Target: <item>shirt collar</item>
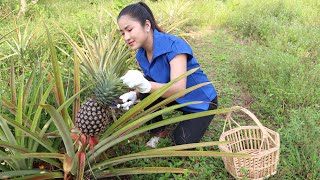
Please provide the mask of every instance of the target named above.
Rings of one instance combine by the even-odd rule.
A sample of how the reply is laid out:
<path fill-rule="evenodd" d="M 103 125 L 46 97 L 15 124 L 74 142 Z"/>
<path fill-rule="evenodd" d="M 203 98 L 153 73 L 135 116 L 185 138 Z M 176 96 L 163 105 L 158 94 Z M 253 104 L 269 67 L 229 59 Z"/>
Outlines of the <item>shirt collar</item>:
<path fill-rule="evenodd" d="M 155 58 L 166 53 L 170 52 L 172 47 L 172 43 L 173 43 L 166 35 L 165 33 L 160 32 L 156 29 L 154 29 L 153 38 L 153 43 L 154 53 L 153 58 Z M 140 56 L 140 57 L 145 55 L 145 50 L 142 48 L 140 48 L 137 55 Z"/>
<path fill-rule="evenodd" d="M 163 54 L 170 52 L 172 47 L 172 41 L 167 37 L 165 33 L 160 32 L 156 29 L 154 29 L 154 41 L 153 39 L 154 45 L 154 58 Z"/>

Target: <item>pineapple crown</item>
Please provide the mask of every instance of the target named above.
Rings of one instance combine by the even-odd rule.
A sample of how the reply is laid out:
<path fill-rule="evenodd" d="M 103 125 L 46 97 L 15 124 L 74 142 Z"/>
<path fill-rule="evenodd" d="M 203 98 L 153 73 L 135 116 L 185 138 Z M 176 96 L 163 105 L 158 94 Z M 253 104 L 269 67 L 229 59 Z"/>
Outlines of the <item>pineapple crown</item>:
<path fill-rule="evenodd" d="M 125 72 L 128 68 L 129 64 L 129 60 L 132 56 L 131 55 L 130 50 L 121 39 L 121 37 L 116 28 L 108 28 L 108 30 L 100 27 L 97 34 L 97 38 L 93 38 L 86 33 L 80 28 L 80 36 L 83 42 L 82 48 L 74 41 L 67 35 L 68 40 L 74 48 L 76 54 L 79 58 L 81 63 L 81 69 L 86 78 L 86 82 L 93 85 L 91 89 L 91 94 L 97 101 L 100 105 L 104 106 L 108 106 L 123 93 L 127 90 L 121 81 L 120 78 Z"/>

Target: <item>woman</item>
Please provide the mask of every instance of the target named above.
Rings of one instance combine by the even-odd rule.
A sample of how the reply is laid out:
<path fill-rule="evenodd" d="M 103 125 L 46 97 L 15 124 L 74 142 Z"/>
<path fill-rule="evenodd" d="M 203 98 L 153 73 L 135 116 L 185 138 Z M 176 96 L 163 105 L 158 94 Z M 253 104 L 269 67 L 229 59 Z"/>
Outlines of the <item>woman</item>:
<path fill-rule="evenodd" d="M 137 97 L 143 98 L 160 88 L 165 84 L 183 74 L 189 70 L 200 66 L 193 55 L 192 50 L 186 42 L 175 36 L 165 33 L 159 28 L 149 7 L 143 2 L 133 4 L 129 5 L 120 12 L 117 20 L 119 28 L 124 40 L 132 50 L 138 50 L 136 58 L 144 74 L 137 70 L 130 70 L 122 77 L 123 83 L 127 84 L 130 88 L 135 88 L 137 91 L 132 91 L 120 96 L 124 103 L 117 106 L 127 109 L 137 100 Z M 180 122 L 173 133 L 173 140 L 176 145 L 199 142 L 204 134 L 214 116 L 208 116 Z M 217 94 L 213 86 L 209 84 L 193 91 L 180 98 L 176 99 L 175 103 L 181 104 L 193 101 L 198 101 L 211 102 L 213 103 L 206 103 L 191 105 L 181 108 L 182 114 L 187 114 L 209 110 L 217 109 Z M 187 77 L 174 84 L 161 98 L 166 98 L 178 92 L 195 85 L 209 81 L 207 77 L 201 69 L 199 69 Z M 164 127 L 160 127 L 151 131 L 154 135 L 146 145 L 155 148 L 161 137 L 165 136 Z M 157 122 L 162 120 L 161 115 L 150 121 L 152 123 Z"/>

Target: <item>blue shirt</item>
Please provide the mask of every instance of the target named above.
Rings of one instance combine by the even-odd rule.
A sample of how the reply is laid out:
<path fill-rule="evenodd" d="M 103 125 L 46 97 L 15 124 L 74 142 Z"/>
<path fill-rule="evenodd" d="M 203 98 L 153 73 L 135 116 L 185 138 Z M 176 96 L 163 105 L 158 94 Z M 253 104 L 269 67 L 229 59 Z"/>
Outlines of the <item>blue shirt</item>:
<path fill-rule="evenodd" d="M 194 68 L 201 67 L 200 66 L 194 56 L 192 50 L 188 44 L 183 40 L 175 36 L 168 34 L 160 32 L 155 29 L 153 37 L 154 46 L 153 55 L 151 62 L 148 61 L 145 50 L 141 47 L 136 54 L 136 58 L 139 64 L 145 75 L 151 78 L 156 82 L 161 83 L 168 83 L 170 80 L 170 62 L 176 55 L 181 54 L 187 54 L 187 71 Z M 195 104 L 187 106 L 181 109 L 188 112 L 199 112 L 207 110 L 209 106 L 208 102 L 211 102 L 217 95 L 217 94 L 212 84 L 209 84 L 192 91 L 180 98 L 176 99 L 176 102 L 180 104 L 188 102 L 197 101 L 203 101 L 208 103 Z M 209 82 L 208 78 L 200 68 L 198 70 L 187 77 L 187 88 L 191 87 L 198 84 L 205 82 Z"/>

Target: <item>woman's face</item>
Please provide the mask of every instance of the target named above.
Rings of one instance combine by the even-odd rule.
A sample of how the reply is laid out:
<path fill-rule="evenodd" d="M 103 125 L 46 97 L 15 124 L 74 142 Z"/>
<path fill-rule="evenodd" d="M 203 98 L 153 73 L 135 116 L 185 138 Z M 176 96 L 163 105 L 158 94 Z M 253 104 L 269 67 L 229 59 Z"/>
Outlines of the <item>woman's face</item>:
<path fill-rule="evenodd" d="M 147 24 L 143 27 L 140 23 L 140 22 L 133 18 L 128 15 L 123 15 L 118 19 L 118 23 L 119 29 L 122 35 L 124 40 L 128 45 L 131 49 L 135 50 L 141 47 L 143 47 L 148 37 L 148 33 L 150 30 L 150 28 L 149 23 L 145 23 Z"/>

